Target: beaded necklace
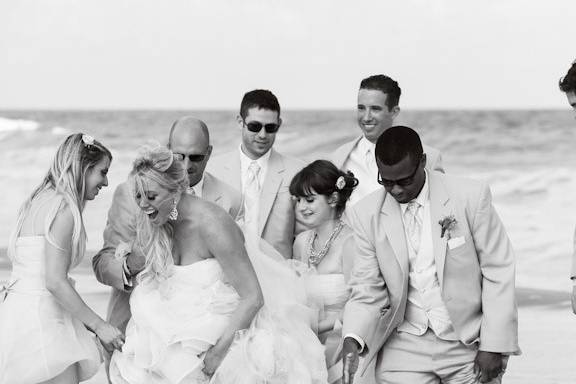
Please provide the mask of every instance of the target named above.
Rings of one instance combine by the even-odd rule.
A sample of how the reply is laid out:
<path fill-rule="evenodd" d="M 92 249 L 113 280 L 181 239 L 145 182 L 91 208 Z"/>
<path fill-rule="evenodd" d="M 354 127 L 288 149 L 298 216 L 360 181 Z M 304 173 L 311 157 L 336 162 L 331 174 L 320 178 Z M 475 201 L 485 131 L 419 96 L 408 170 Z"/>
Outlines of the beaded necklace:
<path fill-rule="evenodd" d="M 328 239 L 320 250 L 316 251 L 313 247 L 314 241 L 318 236 L 315 230 L 311 232 L 308 238 L 308 266 L 317 266 L 322 260 L 326 255 L 330 248 L 332 244 L 341 231 L 344 225 L 342 221 L 339 221 L 337 225 L 336 225 Z"/>

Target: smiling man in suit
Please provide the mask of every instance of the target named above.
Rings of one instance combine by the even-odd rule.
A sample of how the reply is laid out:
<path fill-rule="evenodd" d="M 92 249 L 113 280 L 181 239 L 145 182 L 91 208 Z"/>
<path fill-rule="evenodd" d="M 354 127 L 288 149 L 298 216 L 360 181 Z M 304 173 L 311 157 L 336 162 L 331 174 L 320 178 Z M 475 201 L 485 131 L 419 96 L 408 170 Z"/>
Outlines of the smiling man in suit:
<path fill-rule="evenodd" d="M 350 198 L 350 205 L 356 204 L 361 199 L 379 188 L 377 181 L 377 168 L 374 159 L 374 150 L 375 144 L 381 134 L 393 124 L 400 112 L 399 102 L 401 94 L 401 90 L 397 82 L 388 76 L 380 74 L 371 76 L 361 81 L 357 99 L 357 122 L 362 134 L 338 148 L 331 155 L 330 160 L 339 168 L 345 171 L 351 170 L 360 182 Z M 427 169 L 444 172 L 440 153 L 437 149 L 424 145 L 424 151 L 427 155 L 428 160 Z"/>
<path fill-rule="evenodd" d="M 389 384 L 412 383 L 455 383 L 500 382 L 509 354 L 519 354 L 517 312 L 515 294 L 515 257 L 504 228 L 492 205 L 488 186 L 480 182 L 426 170 L 427 157 L 416 132 L 407 127 L 398 126 L 387 129 L 376 142 L 375 153 L 381 188 L 369 195 L 349 211 L 349 220 L 355 232 L 355 260 L 350 282 L 352 293 L 344 312 L 343 328 L 345 360 L 343 378 L 345 383 L 350 382 L 358 365 L 358 355 L 365 356 L 360 372 L 376 357 L 376 382 Z"/>
<path fill-rule="evenodd" d="M 298 160 L 279 154 L 273 147 L 277 133 L 281 126 L 280 105 L 275 95 L 268 90 L 256 89 L 245 94 L 242 100 L 237 121 L 241 134 L 241 143 L 238 149 L 213 158 L 208 168 L 215 174 L 243 193 L 244 223 L 256 230 L 257 234 L 269 243 L 287 259 L 292 258 L 292 246 L 295 234 L 294 203 L 289 192 L 289 187 L 292 177 L 305 165 Z"/>

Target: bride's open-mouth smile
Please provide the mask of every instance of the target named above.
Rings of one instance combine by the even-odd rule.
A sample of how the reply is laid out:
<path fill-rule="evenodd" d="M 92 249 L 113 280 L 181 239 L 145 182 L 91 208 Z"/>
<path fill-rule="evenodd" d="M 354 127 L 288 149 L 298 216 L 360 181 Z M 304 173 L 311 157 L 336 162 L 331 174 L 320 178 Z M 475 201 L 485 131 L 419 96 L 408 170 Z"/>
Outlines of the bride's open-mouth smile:
<path fill-rule="evenodd" d="M 152 220 L 156 218 L 158 214 L 159 211 L 153 208 L 148 208 L 143 210 L 146 215 Z"/>

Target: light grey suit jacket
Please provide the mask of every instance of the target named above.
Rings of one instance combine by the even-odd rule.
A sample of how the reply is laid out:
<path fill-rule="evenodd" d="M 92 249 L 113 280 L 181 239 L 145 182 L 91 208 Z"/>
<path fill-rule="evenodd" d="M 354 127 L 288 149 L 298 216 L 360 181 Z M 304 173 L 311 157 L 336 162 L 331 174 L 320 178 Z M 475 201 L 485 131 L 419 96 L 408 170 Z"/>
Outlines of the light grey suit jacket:
<path fill-rule="evenodd" d="M 344 144 L 337 148 L 331 155 L 329 159 L 331 161 L 341 170 L 346 171 L 343 167 L 345 163 L 348 159 L 352 151 L 363 136 L 361 135 L 351 141 Z M 440 151 L 432 147 L 423 144 L 423 149 L 427 159 L 426 168 L 430 171 L 438 171 L 444 173 Z"/>
<path fill-rule="evenodd" d="M 122 259 L 115 258 L 116 247 L 123 242 L 129 242 L 135 239 L 136 219 L 139 208 L 130 192 L 129 185 L 125 182 L 119 185 L 115 191 L 112 203 L 108 213 L 108 219 L 104 234 L 104 246 L 92 259 L 93 269 L 98 281 L 113 288 L 108 308 L 107 321 L 124 331 L 131 316 L 129 305 L 129 293 L 131 288 L 124 285 Z M 241 196 L 236 190 L 205 171 L 202 198 L 220 206 L 228 212 L 235 219 L 241 207 Z"/>
<path fill-rule="evenodd" d="M 262 186 L 260 197 L 260 209 L 258 223 L 258 234 L 283 255 L 287 259 L 292 259 L 292 246 L 295 235 L 294 203 L 289 192 L 289 186 L 293 177 L 305 164 L 299 160 L 287 157 L 271 149 L 266 176 Z M 209 169 L 219 178 L 226 181 L 239 191 L 242 191 L 241 178 L 240 156 L 238 150 L 234 150 L 225 154 L 212 158 L 209 164 Z"/>
<path fill-rule="evenodd" d="M 491 195 L 487 185 L 467 179 L 442 174 L 438 172 L 428 172 L 430 191 L 430 209 L 434 256 L 443 299 L 458 337 L 466 345 L 478 342 L 479 350 L 512 354 L 519 353 L 517 313 L 515 294 L 515 256 L 504 228 L 491 203 Z M 363 370 L 381 349 L 390 335 L 403 321 L 408 292 L 409 261 L 400 205 L 383 188 L 367 196 L 349 211 L 349 219 L 355 232 L 354 266 L 350 280 L 352 292 L 344 312 L 343 335 L 352 333 L 361 337 L 366 343 Z M 445 236 L 441 238 L 440 220 L 451 215 L 456 218 L 456 226 L 451 234 L 452 240 L 462 236 L 466 242 L 451 249 Z"/>

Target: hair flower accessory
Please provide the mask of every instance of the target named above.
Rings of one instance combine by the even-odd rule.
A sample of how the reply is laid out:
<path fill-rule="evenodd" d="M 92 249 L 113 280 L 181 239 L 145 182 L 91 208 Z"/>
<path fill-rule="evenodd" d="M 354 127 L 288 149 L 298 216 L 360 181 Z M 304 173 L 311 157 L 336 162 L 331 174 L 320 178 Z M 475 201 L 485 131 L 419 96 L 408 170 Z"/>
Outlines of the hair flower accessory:
<path fill-rule="evenodd" d="M 94 145 L 94 141 L 95 141 L 93 137 L 89 135 L 85 134 L 82 135 L 82 140 L 86 146 Z"/>
<path fill-rule="evenodd" d="M 451 239 L 451 232 L 455 229 L 457 222 L 457 221 L 454 216 L 455 215 L 449 215 L 444 217 L 438 222 L 441 227 L 441 238 L 443 238 L 445 234 L 447 237 L 447 239 Z"/>
<path fill-rule="evenodd" d="M 346 185 L 346 182 L 344 176 L 339 176 L 337 180 L 335 185 L 338 190 L 342 190 Z"/>

